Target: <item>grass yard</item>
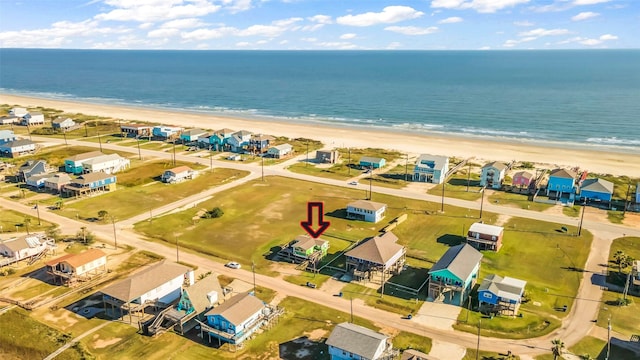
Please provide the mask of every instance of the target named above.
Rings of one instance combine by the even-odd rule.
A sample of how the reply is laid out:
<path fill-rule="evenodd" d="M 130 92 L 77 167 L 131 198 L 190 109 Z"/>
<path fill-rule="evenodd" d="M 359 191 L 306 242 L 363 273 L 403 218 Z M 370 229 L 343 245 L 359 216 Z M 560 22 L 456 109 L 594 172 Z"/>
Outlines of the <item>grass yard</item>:
<path fill-rule="evenodd" d="M 400 158 L 403 154 L 396 151 L 375 148 L 359 149 L 351 149 L 349 158 L 349 149 L 345 148 L 337 148 L 341 155 L 338 163 L 329 166 L 321 164 L 317 165 L 313 163 L 300 162 L 289 166 L 288 169 L 293 172 L 316 176 L 338 179 L 347 179 L 358 175 L 362 173 L 362 169 L 358 166 L 361 157 L 365 156 L 385 158 L 387 165 Z"/>
<path fill-rule="evenodd" d="M 491 195 L 488 196 L 488 200 L 492 203 L 499 204 L 503 206 L 507 206 L 536 211 L 543 211 L 555 206 L 551 204 L 539 203 L 528 200 L 528 195 L 501 191 L 492 191 Z"/>
<path fill-rule="evenodd" d="M 29 313 L 21 309 L 14 309 L 0 315 L 0 354 L 0 358 L 7 360 L 19 360 L 42 359 L 70 340 L 70 336 L 60 332 L 46 325 L 35 320 L 29 316 Z M 62 360 L 89 359 L 92 357 L 79 346 L 70 349 L 56 358 Z"/>
<path fill-rule="evenodd" d="M 381 298 L 380 295 L 379 289 L 375 289 L 354 283 L 350 283 L 342 288 L 343 296 L 347 299 L 351 298 L 364 300 L 365 304 L 380 309 L 402 315 L 412 314 L 418 311 L 424 301 L 424 295 L 421 300 L 410 299 L 407 294 L 394 294 L 391 286 L 385 286 L 385 296 Z"/>
<path fill-rule="evenodd" d="M 29 215 L 11 210 L 4 209 L 0 207 L 0 235 L 5 235 L 1 237 L 4 239 L 7 233 L 26 232 L 27 226 L 30 232 L 41 232 L 56 226 L 56 225 L 43 220 L 41 220 L 39 226 L 36 210 L 33 210 L 33 214 Z M 29 220 L 25 223 L 26 218 Z"/>
<path fill-rule="evenodd" d="M 582 209 L 582 207 L 578 206 L 563 206 L 562 211 L 562 213 L 566 216 L 571 217 L 575 217 L 575 218 L 579 217 Z"/>
<path fill-rule="evenodd" d="M 616 211 L 611 210 L 607 211 L 607 218 L 611 223 L 618 224 L 622 224 L 624 219 L 624 215 L 622 211 Z"/>
<path fill-rule="evenodd" d="M 125 219 L 141 213 L 179 200 L 206 190 L 216 185 L 246 176 L 249 172 L 222 168 L 216 168 L 213 173 L 205 172 L 195 179 L 176 184 L 165 184 L 157 181 L 163 170 L 174 167 L 168 162 L 152 162 L 131 169 L 118 175 L 119 188 L 115 191 L 95 196 L 72 201 L 66 201 L 64 206 L 58 213 L 69 218 L 90 219 L 98 218 L 98 211 L 105 210 L 117 219 Z"/>
<path fill-rule="evenodd" d="M 410 182 L 405 180 L 405 165 L 400 164 L 387 171 L 382 170 L 382 172 L 374 171 L 372 178 L 373 185 L 394 188 L 403 188 Z M 407 179 L 410 179 L 412 175 L 412 166 L 413 165 L 409 164 L 407 176 Z M 360 183 L 368 183 L 370 177 L 368 176 L 360 179 Z"/>
<path fill-rule="evenodd" d="M 481 188 L 479 185 L 480 181 L 480 175 L 476 173 L 472 173 L 470 177 L 469 186 L 467 192 L 467 183 L 468 175 L 467 173 L 468 169 L 463 168 L 448 178 L 447 182 L 445 184 L 445 197 L 448 197 L 474 201 L 479 199 L 482 197 Z M 443 184 L 440 184 L 428 190 L 427 193 L 434 195 L 442 195 L 442 188 Z"/>
<path fill-rule="evenodd" d="M 491 319 L 483 319 L 482 326 L 484 333 L 495 337 L 518 338 L 527 338 L 546 334 L 560 325 L 560 321 L 568 312 L 555 311 L 564 305 L 571 307 L 582 277 L 582 268 L 586 261 L 593 236 L 584 230 L 582 237 L 568 236 L 578 230 L 570 226 L 567 233 L 557 231 L 562 225 L 517 218 L 513 218 L 504 225 L 505 233 L 502 247 L 499 252 L 484 251 L 479 280 L 493 273 L 503 276 L 508 276 L 527 281 L 525 293 L 529 300 L 519 308 L 523 316 L 514 318 L 498 316 Z M 469 324 L 465 324 L 468 310 L 464 309 L 458 319 L 461 323 L 453 327 L 472 333 L 478 330 L 476 326 L 481 315 L 476 312 L 469 313 Z M 537 307 L 534 302 L 541 305 Z"/>
<path fill-rule="evenodd" d="M 572 354 L 575 354 L 576 356 L 589 355 L 594 359 L 601 360 L 606 360 L 606 341 L 589 336 L 588 336 L 569 348 L 565 350 Z M 610 350 L 609 359 L 622 360 L 637 360 L 637 356 L 628 350 L 612 345 Z M 540 355 L 534 358 L 537 360 L 554 360 L 553 356 L 549 350 L 549 354 Z M 559 356 L 558 360 L 568 359 L 568 357 Z"/>
<path fill-rule="evenodd" d="M 627 298 L 631 300 L 631 304 L 626 306 L 617 306 L 618 299 L 623 297 L 621 293 L 609 291 L 605 291 L 603 295 L 602 300 L 598 314 L 597 325 L 607 329 L 609 316 L 611 320 L 612 329 L 622 334 L 630 336 L 635 335 L 640 335 L 640 326 L 638 314 L 640 314 L 640 297 L 629 295 Z"/>

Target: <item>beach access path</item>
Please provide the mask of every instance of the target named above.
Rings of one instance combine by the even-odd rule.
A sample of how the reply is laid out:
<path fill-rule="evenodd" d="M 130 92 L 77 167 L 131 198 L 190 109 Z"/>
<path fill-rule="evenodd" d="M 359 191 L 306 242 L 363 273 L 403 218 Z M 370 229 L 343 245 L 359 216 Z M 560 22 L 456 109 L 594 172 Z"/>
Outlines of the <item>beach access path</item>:
<path fill-rule="evenodd" d="M 489 338 L 481 338 L 481 349 L 503 352 L 510 350 L 517 354 L 532 355 L 548 352 L 550 338 L 561 338 L 570 345 L 587 335 L 594 326 L 593 321 L 602 293 L 600 287 L 591 283 L 588 272 L 585 272 L 575 305 L 563 321 L 561 328 L 543 337 L 524 340 L 516 340 Z M 476 347 L 477 337 L 473 334 L 432 328 L 412 321 L 403 319 L 398 315 L 367 306 L 359 306 L 354 309 L 354 314 L 371 320 L 382 325 L 470 348 Z M 582 227 L 594 231 L 595 237 L 585 270 L 596 272 L 602 257 L 607 258 L 610 243 L 609 239 L 624 235 L 640 236 L 640 229 L 594 221 L 585 221 Z M 349 313 L 349 302 L 342 298 L 296 285 L 283 280 L 256 274 L 256 283 L 267 288 L 278 289 L 279 293 L 328 306 Z M 122 227 L 117 223 L 119 244 L 125 244 L 155 252 L 171 260 L 175 255 L 175 248 L 161 243 L 148 241 L 140 235 Z M 253 281 L 252 273 L 245 270 L 230 270 L 222 264 L 183 249 L 180 255 L 182 261 L 196 265 L 200 268 L 210 270 L 249 282 Z M 565 224 L 576 225 L 577 220 L 562 216 L 506 207 L 486 203 L 485 210 L 497 213 Z M 264 167 L 265 176 L 274 175 L 339 186 L 350 186 L 344 181 L 321 178 L 289 172 L 276 166 Z M 44 219 L 60 225 L 63 232 L 73 233 L 79 228 L 88 224 L 54 214 L 47 209 L 41 209 L 40 216 Z M 396 189 L 374 187 L 374 192 L 415 199 L 440 202 L 440 197 L 427 194 L 418 194 Z M 214 161 L 214 167 L 224 167 L 251 171 L 256 174 L 261 170 L 258 164 L 242 164 Z M 114 236 L 111 224 L 100 225 L 91 224 L 87 227 L 102 239 L 110 239 Z M 30 206 L 10 201 L 3 201 L 2 207 L 30 214 L 34 211 Z M 445 198 L 445 203 L 479 210 L 479 203 L 464 200 Z M 169 159 L 172 154 L 143 149 L 145 155 Z M 122 151 L 137 152 L 137 150 L 110 144 L 102 144 L 103 148 Z M 177 155 L 177 160 L 193 162 L 202 161 L 197 156 Z M 98 146 L 97 144 L 74 140 L 69 142 L 71 145 Z M 157 211 L 154 216 L 161 215 Z"/>

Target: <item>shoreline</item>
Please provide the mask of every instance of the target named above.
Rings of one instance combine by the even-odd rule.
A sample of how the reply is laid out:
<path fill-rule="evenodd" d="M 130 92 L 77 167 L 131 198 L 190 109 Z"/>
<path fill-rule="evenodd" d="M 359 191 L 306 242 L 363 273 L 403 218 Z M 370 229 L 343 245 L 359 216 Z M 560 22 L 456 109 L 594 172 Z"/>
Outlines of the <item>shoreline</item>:
<path fill-rule="evenodd" d="M 479 160 L 508 162 L 513 160 L 530 162 L 538 164 L 547 164 L 551 167 L 577 167 L 596 173 L 640 177 L 640 155 L 633 149 L 592 149 L 575 146 L 559 146 L 555 144 L 533 144 L 528 140 L 516 141 L 504 138 L 494 137 L 489 139 L 445 134 L 412 133 L 406 130 L 347 125 L 343 126 L 290 121 L 261 119 L 257 117 L 245 118 L 214 114 L 196 111 L 183 111 L 143 106 L 94 103 L 77 100 L 62 100 L 4 93 L 0 93 L 0 103 L 30 107 L 38 106 L 59 109 L 66 112 L 87 114 L 133 121 L 151 122 L 190 128 L 218 129 L 229 128 L 237 131 L 242 130 L 292 138 L 303 137 L 322 141 L 326 147 L 337 147 L 378 148 L 391 149 L 415 155 L 424 153 L 428 154 L 452 156 L 463 158 L 474 157 Z M 594 144 L 589 147 L 599 147 Z"/>

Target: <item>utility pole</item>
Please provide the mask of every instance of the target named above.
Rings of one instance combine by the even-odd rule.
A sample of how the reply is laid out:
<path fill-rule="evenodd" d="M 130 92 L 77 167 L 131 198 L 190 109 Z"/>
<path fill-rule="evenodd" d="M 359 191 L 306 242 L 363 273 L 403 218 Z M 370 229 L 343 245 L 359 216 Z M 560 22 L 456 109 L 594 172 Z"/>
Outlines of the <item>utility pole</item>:
<path fill-rule="evenodd" d="M 583 203 L 582 213 L 581 216 L 579 224 L 578 235 L 579 236 L 581 236 L 581 232 L 583 223 L 584 215 L 586 208 L 586 197 L 585 200 Z"/>
<path fill-rule="evenodd" d="M 63 130 L 63 134 L 65 143 L 65 146 L 69 146 L 68 145 L 66 134 L 66 130 Z"/>
<path fill-rule="evenodd" d="M 264 183 L 264 157 L 261 157 L 261 179 Z"/>
<path fill-rule="evenodd" d="M 88 137 L 88 135 L 87 122 L 84 123 L 85 133 L 85 137 Z"/>
<path fill-rule="evenodd" d="M 372 184 L 373 170 L 373 166 L 372 164 L 370 168 L 369 181 L 370 185 L 369 194 L 369 200 L 372 200 Z"/>
<path fill-rule="evenodd" d="M 176 245 L 176 262 L 179 263 L 179 248 L 178 237 L 174 234 Z"/>
<path fill-rule="evenodd" d="M 116 232 L 115 219 L 112 215 L 111 218 L 113 227 L 114 243 L 114 247 L 117 251 L 117 237 Z"/>
<path fill-rule="evenodd" d="M 212 151 L 211 150 L 209 155 L 210 163 L 210 172 L 213 173 L 212 155 Z"/>
<path fill-rule="evenodd" d="M 173 142 L 173 166 L 176 166 L 176 153 L 175 144 L 177 140 L 178 139 L 174 139 Z"/>
<path fill-rule="evenodd" d="M 252 265 L 253 281 L 253 287 L 254 297 L 256 293 L 256 284 L 255 267 L 255 262 L 252 261 Z"/>
<path fill-rule="evenodd" d="M 142 160 L 141 151 L 140 147 L 139 136 L 136 136 L 137 144 L 138 151 L 139 155 L 139 160 Z"/>
<path fill-rule="evenodd" d="M 99 146 L 101 153 L 103 149 L 102 148 L 101 138 L 98 128 L 95 128 L 98 130 L 96 130 L 98 135 L 99 145 Z"/>
<path fill-rule="evenodd" d="M 305 166 L 308 166 L 309 160 L 309 143 L 307 139 L 306 146 L 306 161 Z"/>
<path fill-rule="evenodd" d="M 471 165 L 470 162 L 468 168 L 468 172 L 467 187 L 466 192 L 469 192 L 470 180 L 470 169 Z"/>
<path fill-rule="evenodd" d="M 479 360 L 479 353 L 480 341 L 481 323 L 481 319 L 479 319 L 478 326 L 477 341 L 476 356 L 476 360 Z"/>
<path fill-rule="evenodd" d="M 348 150 L 348 165 L 347 163 L 348 169 L 348 175 L 350 175 L 351 171 L 351 151 L 349 147 Z"/>
<path fill-rule="evenodd" d="M 442 184 L 441 204 L 441 212 L 444 213 L 444 203 L 445 191 L 446 177 Z"/>
<path fill-rule="evenodd" d="M 608 319 L 607 336 L 607 353 L 605 359 L 605 360 L 609 360 L 610 351 L 611 337 L 611 314 Z"/>
<path fill-rule="evenodd" d="M 37 211 L 38 223 L 39 226 L 41 226 L 41 220 L 39 212 L 39 206 L 37 200 L 36 203 L 35 207 Z"/>
<path fill-rule="evenodd" d="M 31 142 L 32 138 L 30 130 L 29 121 L 27 118 L 27 127 L 29 139 Z"/>
<path fill-rule="evenodd" d="M 631 187 L 631 183 L 629 183 L 628 186 L 628 188 L 625 199 L 623 213 L 623 218 L 625 217 L 627 208 L 628 206 L 628 201 L 630 193 Z M 637 188 L 636 190 L 638 190 Z"/>
<path fill-rule="evenodd" d="M 350 323 L 353 323 L 353 295 L 351 295 L 350 300 Z"/>
<path fill-rule="evenodd" d="M 482 219 L 483 209 L 484 195 L 486 186 L 481 189 L 482 194 L 481 199 L 481 204 L 480 208 L 479 219 Z"/>
<path fill-rule="evenodd" d="M 405 175 L 404 180 L 407 181 L 409 180 L 407 180 L 408 172 L 408 154 L 409 156 L 408 152 L 406 155 L 405 166 Z"/>

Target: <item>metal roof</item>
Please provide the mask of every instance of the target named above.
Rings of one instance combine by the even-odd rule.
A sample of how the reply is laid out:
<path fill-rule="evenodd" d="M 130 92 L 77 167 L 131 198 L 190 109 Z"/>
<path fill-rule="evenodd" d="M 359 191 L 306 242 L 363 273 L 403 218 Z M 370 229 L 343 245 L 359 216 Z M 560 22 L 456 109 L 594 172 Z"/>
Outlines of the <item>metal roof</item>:
<path fill-rule="evenodd" d="M 380 347 L 380 344 L 386 342 L 389 337 L 364 327 L 350 323 L 340 323 L 334 328 L 326 342 L 327 345 L 355 354 L 367 359 L 373 359 L 376 354 L 376 350 Z"/>

